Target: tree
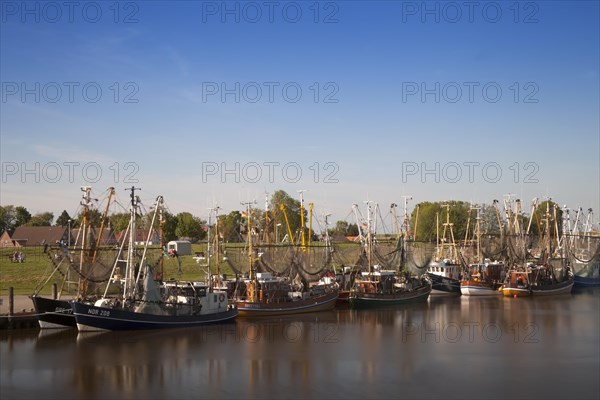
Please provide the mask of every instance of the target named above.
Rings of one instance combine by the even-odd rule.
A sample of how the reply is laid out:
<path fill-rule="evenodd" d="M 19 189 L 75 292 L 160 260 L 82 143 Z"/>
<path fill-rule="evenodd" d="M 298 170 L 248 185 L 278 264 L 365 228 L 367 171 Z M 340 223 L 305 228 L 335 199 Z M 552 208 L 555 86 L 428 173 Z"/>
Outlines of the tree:
<path fill-rule="evenodd" d="M 14 226 L 15 227 L 21 226 L 26 224 L 31 220 L 32 216 L 25 207 L 21 206 L 17 206 L 15 209 L 15 216 L 16 220 Z"/>
<path fill-rule="evenodd" d="M 539 204 L 535 209 L 531 226 L 530 233 L 537 235 L 546 232 L 550 232 L 550 237 L 556 239 L 556 230 L 558 229 L 559 236 L 562 232 L 562 216 L 563 212 L 557 203 L 547 200 Z M 559 226 L 556 229 L 555 223 Z"/>
<path fill-rule="evenodd" d="M 6 206 L 0 206 L 0 232 L 5 230 L 12 234 L 15 227 L 16 221 L 16 211 L 14 205 L 8 205 Z"/>
<path fill-rule="evenodd" d="M 242 214 L 238 211 L 233 211 L 226 215 L 222 215 L 218 216 L 218 223 L 219 233 L 225 242 L 241 242 L 242 240 L 240 233 L 240 228 L 242 225 Z"/>
<path fill-rule="evenodd" d="M 415 234 L 416 240 L 435 241 L 438 228 L 437 222 L 439 217 L 439 236 L 442 237 L 447 217 L 445 204 L 449 205 L 449 218 L 456 243 L 457 242 L 464 239 L 466 230 L 470 207 L 469 203 L 461 201 L 446 201 L 444 202 L 422 202 L 417 205 L 411 215 L 411 225 L 414 229 L 416 222 L 417 228 Z M 449 227 L 447 227 L 447 236 L 450 237 Z M 418 211 L 418 224 L 417 221 L 417 209 Z"/>
<path fill-rule="evenodd" d="M 52 222 L 54 218 L 54 214 L 51 212 L 45 212 L 41 213 L 38 213 L 34 215 L 26 225 L 29 226 L 52 226 Z"/>
<path fill-rule="evenodd" d="M 95 209 L 90 209 L 89 211 L 88 209 L 87 223 L 92 225 L 93 226 L 99 227 L 101 223 L 102 219 L 102 213 L 99 211 Z M 84 211 L 80 212 L 76 218 L 74 225 L 71 226 L 73 227 L 80 228 L 83 218 Z"/>
<path fill-rule="evenodd" d="M 116 234 L 126 229 L 129 223 L 130 217 L 130 213 L 117 213 L 110 215 L 109 219 L 110 223 L 112 229 Z"/>
<path fill-rule="evenodd" d="M 182 212 L 176 215 L 177 222 L 177 226 L 175 230 L 176 237 L 188 237 L 194 240 L 198 240 L 202 239 L 206 236 L 206 232 L 202 228 L 202 222 L 199 218 L 194 216 L 188 212 Z"/>
<path fill-rule="evenodd" d="M 328 230 L 330 235 L 353 236 L 358 236 L 359 233 L 358 226 L 356 223 L 351 224 L 344 220 L 338 220 L 334 228 Z"/>
<path fill-rule="evenodd" d="M 60 216 L 56 219 L 56 221 L 55 225 L 58 226 L 67 226 L 69 225 L 69 221 L 71 218 L 67 211 L 65 210 L 64 209 Z"/>
<path fill-rule="evenodd" d="M 176 216 L 168 212 L 164 212 L 163 216 L 164 222 L 162 227 L 163 231 L 164 238 L 166 242 L 177 239 L 176 228 L 177 228 L 178 220 Z"/>
<path fill-rule="evenodd" d="M 299 236 L 301 223 L 300 210 L 300 201 L 292 198 L 283 190 L 278 190 L 273 195 L 271 201 L 271 210 L 273 210 L 275 216 L 274 223 L 281 224 L 280 230 L 282 228 L 284 233 L 279 234 L 282 238 L 288 231 L 286 220 L 283 212 L 280 205 L 284 205 L 285 209 L 285 215 L 287 215 L 290 230 L 294 236 L 294 241 Z M 306 223 L 307 211 L 305 207 L 304 212 L 304 218 Z"/>

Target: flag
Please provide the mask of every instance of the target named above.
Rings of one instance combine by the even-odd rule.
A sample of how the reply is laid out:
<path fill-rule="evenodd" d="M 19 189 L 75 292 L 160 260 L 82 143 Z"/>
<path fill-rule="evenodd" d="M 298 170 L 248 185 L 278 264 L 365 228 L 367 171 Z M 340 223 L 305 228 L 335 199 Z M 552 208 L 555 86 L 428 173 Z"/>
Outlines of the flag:
<path fill-rule="evenodd" d="M 243 211 L 241 213 L 242 218 L 246 218 L 247 216 L 247 212 Z"/>

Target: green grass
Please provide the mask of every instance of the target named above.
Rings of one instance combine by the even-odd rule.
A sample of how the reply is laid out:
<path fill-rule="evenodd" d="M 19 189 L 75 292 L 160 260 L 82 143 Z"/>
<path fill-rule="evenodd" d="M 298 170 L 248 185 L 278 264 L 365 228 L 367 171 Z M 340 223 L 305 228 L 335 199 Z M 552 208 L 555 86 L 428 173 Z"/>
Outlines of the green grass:
<path fill-rule="evenodd" d="M 21 252 L 25 255 L 25 262 L 21 263 L 12 262 L 9 258 L 15 249 L 0 249 L 0 294 L 7 294 L 9 287 L 13 287 L 15 294 L 31 295 L 38 285 L 44 282 L 52 272 L 54 268 L 47 254 L 43 254 L 43 247 L 22 247 L 15 250 Z M 181 256 L 181 273 L 178 272 L 178 264 L 177 259 L 163 256 L 163 276 L 165 280 L 173 279 L 191 281 L 201 281 L 205 279 L 206 267 L 199 266 L 193 258 L 194 254 L 190 256 Z M 60 289 L 64 279 L 60 274 L 56 274 L 42 289 L 40 295 L 52 295 L 52 284 L 56 283 Z M 160 247 L 149 248 L 148 259 L 150 264 L 154 265 L 159 258 Z M 193 244 L 192 249 L 193 253 L 197 252 L 206 251 L 206 244 Z M 222 266 L 221 273 L 230 274 L 233 272 L 226 266 Z"/>
<path fill-rule="evenodd" d="M 43 246 L 17 248 L 25 255 L 25 262 L 21 263 L 11 262 L 10 257 L 15 249 L 0 249 L 0 294 L 6 295 L 9 287 L 14 287 L 14 294 L 29 295 L 35 291 L 36 287 L 46 280 L 53 270 L 53 265 L 47 254 L 43 254 Z M 176 259 L 168 257 L 163 257 L 163 276 L 164 280 L 174 279 L 188 281 L 204 281 L 206 267 L 199 266 L 193 258 L 196 252 L 206 252 L 206 244 L 193 244 L 192 249 L 193 254 L 189 256 L 180 256 L 182 273 L 178 273 L 178 263 Z M 349 264 L 355 262 L 354 258 L 356 251 L 357 244 L 353 243 L 335 244 L 339 257 L 334 257 L 334 266 L 338 266 L 342 263 Z M 60 274 L 56 274 L 42 289 L 40 295 L 52 295 L 52 284 L 56 283 L 60 289 L 64 279 Z M 149 250 L 148 260 L 153 266 L 159 258 L 160 247 L 156 246 Z M 221 263 L 220 272 L 224 274 L 233 275 L 232 271 L 225 263 Z M 234 244 L 228 243 L 227 248 L 244 247 L 244 243 Z M 211 264 L 211 269 L 214 273 L 214 258 Z M 51 247 L 50 252 L 54 252 Z"/>

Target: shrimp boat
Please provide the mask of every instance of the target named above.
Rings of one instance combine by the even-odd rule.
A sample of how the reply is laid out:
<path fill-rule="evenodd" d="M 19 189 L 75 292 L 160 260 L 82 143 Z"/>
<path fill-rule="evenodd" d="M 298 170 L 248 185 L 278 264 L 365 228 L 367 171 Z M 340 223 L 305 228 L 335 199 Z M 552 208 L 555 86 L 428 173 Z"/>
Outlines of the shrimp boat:
<path fill-rule="evenodd" d="M 486 258 L 482 264 L 472 264 L 469 266 L 470 270 L 469 279 L 465 279 L 460 282 L 462 295 L 473 296 L 493 296 L 502 294 L 501 290 L 503 283 L 504 264 L 501 262 L 492 262 Z"/>
<path fill-rule="evenodd" d="M 546 209 L 544 221 L 544 230 L 542 233 L 542 243 L 544 247 L 541 252 L 537 262 L 530 270 L 531 291 L 533 296 L 541 296 L 565 294 L 569 294 L 574 284 L 574 276 L 571 270 L 566 253 L 567 238 L 565 225 L 563 225 L 563 234 L 560 238 L 558 235 L 558 219 L 557 214 L 558 206 L 553 204 L 551 214 L 550 205 L 550 199 L 546 203 Z M 554 231 L 556 238 L 551 237 Z"/>
<path fill-rule="evenodd" d="M 62 292 L 66 285 L 68 289 L 75 284 L 77 288 L 76 292 L 71 292 L 72 296 L 87 301 L 93 296 L 98 284 L 107 281 L 109 277 L 110 269 L 105 263 L 105 257 L 111 252 L 101 248 L 103 233 L 104 225 L 114 192 L 114 188 L 109 188 L 107 204 L 99 230 L 93 228 L 89 216 L 93 200 L 91 196 L 92 187 L 85 186 L 80 188 L 83 192 L 81 204 L 83 208 L 81 226 L 77 231 L 74 248 L 79 247 L 79 260 L 74 259 L 71 249 L 71 243 L 61 244 L 53 256 L 51 251 L 46 252 L 54 267 L 53 270 L 42 284 L 37 287 L 31 298 L 38 316 L 38 322 L 41 329 L 62 328 L 76 328 L 76 321 L 73 315 L 70 300 L 62 298 Z M 58 274 L 62 275 L 63 279 L 60 292 L 56 293 L 56 298 L 50 298 L 38 295 L 53 277 Z M 72 280 L 73 275 L 77 276 L 77 281 Z M 70 225 L 68 234 L 70 239 Z"/>
<path fill-rule="evenodd" d="M 581 287 L 587 287 L 600 286 L 600 236 L 597 232 L 593 235 L 592 222 L 593 210 L 589 209 L 582 228 L 580 228 L 582 210 L 580 207 L 577 212 L 573 231 L 571 231 L 569 222 L 567 240 L 565 244 L 574 278 L 574 286 Z"/>
<path fill-rule="evenodd" d="M 354 308 L 369 308 L 400 305 L 427 301 L 432 289 L 431 282 L 424 275 L 420 276 L 410 272 L 407 265 L 407 241 L 408 231 L 407 218 L 405 218 L 405 228 L 398 239 L 396 250 L 390 254 L 384 255 L 378 252 L 377 246 L 374 242 L 373 220 L 372 216 L 377 214 L 378 205 L 371 207 L 371 202 L 367 202 L 367 210 L 368 214 L 366 224 L 359 224 L 359 226 L 366 226 L 366 235 L 362 235 L 367 257 L 368 270 L 363 272 L 355 280 L 354 286 L 349 298 L 350 306 Z M 380 264 L 372 265 L 375 260 L 382 261 L 389 269 L 383 269 Z M 357 204 L 353 205 L 356 215 Z"/>
<path fill-rule="evenodd" d="M 506 276 L 502 289 L 504 297 L 522 297 L 531 295 L 529 271 L 533 263 L 527 261 L 529 254 L 528 248 L 530 245 L 529 240 L 530 238 L 529 233 L 537 199 L 533 200 L 532 211 L 527 229 L 522 226 L 523 216 L 521 210 L 521 203 L 520 199 L 515 199 L 515 209 L 513 210 L 509 194 L 504 200 L 504 205 L 506 216 L 506 221 L 507 263 L 508 270 Z"/>
<path fill-rule="evenodd" d="M 529 275 L 527 271 L 522 271 L 517 269 L 509 270 L 508 274 L 503 286 L 502 290 L 504 297 L 521 297 L 530 296 L 531 292 L 529 279 Z"/>
<path fill-rule="evenodd" d="M 291 245 L 264 247 L 254 245 L 253 240 L 252 215 L 251 202 L 241 203 L 247 207 L 247 253 L 249 269 L 249 277 L 241 281 L 237 292 L 239 293 L 235 300 L 240 316 L 271 316 L 288 315 L 311 312 L 332 310 L 335 306 L 339 293 L 339 286 L 333 277 L 324 276 L 320 281 L 310 284 L 305 278 L 306 274 L 316 275 L 322 273 L 328 262 L 317 272 L 308 272 L 304 266 L 312 253 L 322 250 L 326 252 L 326 260 L 330 258 L 327 242 L 324 249 L 314 249 L 304 238 L 304 203 L 302 197 L 300 205 L 302 243 L 298 246 L 294 245 L 292 232 L 289 232 L 289 237 L 292 241 Z M 269 269 L 269 254 L 276 252 L 286 252 L 287 276 L 276 275 L 271 271 L 257 272 L 255 268 Z M 281 209 L 288 220 L 283 205 Z M 310 206 L 312 222 L 312 202 Z M 282 260 L 278 259 L 276 263 L 280 264 Z M 311 234 L 309 229 L 309 239 Z"/>
<path fill-rule="evenodd" d="M 460 281 L 461 277 L 461 271 L 460 254 L 458 250 L 454 239 L 453 226 L 449 218 L 449 204 L 445 204 L 446 212 L 446 221 L 443 225 L 443 231 L 441 241 L 439 235 L 439 217 L 436 215 L 436 230 L 437 234 L 436 245 L 436 253 L 434 259 L 427 268 L 427 276 L 432 282 L 432 295 L 437 294 L 448 294 L 461 295 L 461 289 Z"/>
<path fill-rule="evenodd" d="M 476 262 L 469 265 L 469 272 L 460 282 L 461 295 L 472 296 L 494 296 L 502 293 L 498 290 L 502 287 L 504 268 L 503 262 L 493 262 L 488 259 L 482 259 L 481 250 L 481 242 L 480 221 L 478 208 L 471 208 L 477 211 L 475 230 L 476 254 L 475 258 Z"/>
<path fill-rule="evenodd" d="M 191 327 L 233 320 L 238 314 L 237 308 L 233 305 L 228 304 L 226 291 L 215 290 L 206 283 L 169 281 L 158 284 L 154 281 L 153 268 L 147 261 L 148 248 L 151 240 L 151 228 L 144 246 L 140 249 L 135 247 L 134 238 L 137 212 L 139 208 L 139 199 L 135 194 L 137 188 L 131 187 L 130 221 L 126 233 L 129 239 L 125 259 L 120 260 L 124 253 L 125 240 L 121 245 L 118 256 L 113 268 L 111 281 L 107 284 L 103 297 L 96 301 L 93 305 L 77 301 L 71 303 L 79 331 L 106 330 L 136 330 Z M 160 225 L 162 228 L 164 203 L 162 196 L 157 196 L 150 226 L 155 227 L 156 217 L 160 214 Z M 119 288 L 119 296 L 109 296 L 110 283 L 116 284 Z M 125 262 L 125 272 L 123 280 L 120 276 L 119 262 Z M 162 261 L 162 250 L 160 256 Z"/>

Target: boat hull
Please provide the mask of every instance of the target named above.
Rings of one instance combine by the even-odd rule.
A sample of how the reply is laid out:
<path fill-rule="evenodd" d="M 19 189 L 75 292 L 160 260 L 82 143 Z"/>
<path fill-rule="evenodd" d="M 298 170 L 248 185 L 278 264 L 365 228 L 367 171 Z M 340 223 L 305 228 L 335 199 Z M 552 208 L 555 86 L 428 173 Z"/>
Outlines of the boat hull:
<path fill-rule="evenodd" d="M 600 277 L 596 278 L 591 278 L 579 276 L 575 275 L 574 280 L 574 286 L 579 287 L 593 287 L 600 286 Z"/>
<path fill-rule="evenodd" d="M 574 280 L 570 278 L 570 280 L 551 285 L 535 286 L 535 285 L 531 287 L 531 292 L 533 296 L 544 296 L 553 295 L 570 294 L 572 290 L 574 284 Z"/>
<path fill-rule="evenodd" d="M 99 307 L 78 302 L 71 302 L 72 307 L 79 331 L 109 330 L 107 331 L 136 330 L 159 329 L 193 327 L 209 324 L 225 322 L 233 319 L 238 315 L 238 311 L 234 306 L 225 311 L 211 314 L 191 315 L 157 315 L 103 307 Z"/>
<path fill-rule="evenodd" d="M 239 314 L 241 317 L 254 316 L 267 316 L 290 315 L 312 312 L 332 310 L 335 306 L 338 299 L 338 291 L 310 299 L 276 303 L 257 302 L 253 302 L 241 300 L 236 301 Z"/>
<path fill-rule="evenodd" d="M 484 283 L 477 281 L 461 281 L 460 286 L 461 291 L 462 295 L 469 296 L 494 296 L 501 295 L 502 291 L 497 289 L 501 286 L 490 284 Z"/>
<path fill-rule="evenodd" d="M 427 286 L 407 293 L 393 294 L 361 293 L 352 293 L 349 300 L 350 306 L 354 308 L 372 308 L 392 306 L 405 304 L 418 303 L 427 301 L 432 289 L 431 286 Z"/>
<path fill-rule="evenodd" d="M 336 302 L 336 306 L 348 306 L 349 304 L 349 300 L 350 290 L 340 290 L 339 293 L 338 298 Z"/>
<path fill-rule="evenodd" d="M 41 329 L 47 329 L 76 328 L 76 320 L 73 314 L 72 308 L 68 300 L 61 300 L 35 296 L 31 297 L 35 310 L 38 315 L 38 322 Z"/>
<path fill-rule="evenodd" d="M 489 287 L 467 286 L 461 286 L 461 291 L 462 295 L 469 296 L 497 296 L 502 294 L 504 292 L 497 290 L 492 289 L 494 288 Z"/>
<path fill-rule="evenodd" d="M 524 297 L 529 296 L 531 295 L 531 291 L 529 288 L 525 288 L 511 287 L 505 285 L 502 291 L 503 295 L 506 297 Z"/>
<path fill-rule="evenodd" d="M 451 278 L 442 276 L 428 272 L 426 275 L 429 277 L 432 283 L 432 295 L 437 294 L 447 294 L 460 295 L 461 293 L 460 281 L 456 279 Z"/>

